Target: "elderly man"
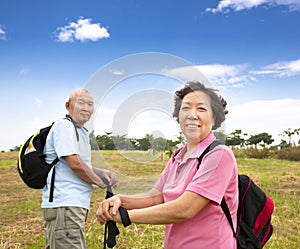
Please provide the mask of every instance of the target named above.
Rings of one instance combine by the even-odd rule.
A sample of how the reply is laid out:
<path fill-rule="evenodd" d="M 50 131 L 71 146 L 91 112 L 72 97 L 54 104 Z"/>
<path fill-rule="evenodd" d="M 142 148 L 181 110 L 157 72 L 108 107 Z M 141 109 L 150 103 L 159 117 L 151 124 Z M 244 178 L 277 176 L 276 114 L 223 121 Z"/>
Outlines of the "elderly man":
<path fill-rule="evenodd" d="M 84 127 L 85 123 L 90 119 L 94 111 L 94 103 L 92 95 L 86 89 L 79 89 L 72 92 L 69 99 L 65 104 L 68 114 L 53 125 L 48 135 L 44 150 L 47 162 L 50 163 L 56 158 L 60 160 L 50 172 L 47 179 L 47 183 L 43 189 L 42 200 L 42 204 L 43 218 L 45 227 L 46 245 L 46 249 L 64 249 L 68 248 L 77 249 L 82 249 L 86 248 L 84 229 L 89 207 L 94 184 L 102 188 L 105 187 L 104 181 L 115 188 L 117 184 L 117 178 L 115 174 L 107 170 L 94 168 L 91 164 L 91 150 L 88 131 Z"/>

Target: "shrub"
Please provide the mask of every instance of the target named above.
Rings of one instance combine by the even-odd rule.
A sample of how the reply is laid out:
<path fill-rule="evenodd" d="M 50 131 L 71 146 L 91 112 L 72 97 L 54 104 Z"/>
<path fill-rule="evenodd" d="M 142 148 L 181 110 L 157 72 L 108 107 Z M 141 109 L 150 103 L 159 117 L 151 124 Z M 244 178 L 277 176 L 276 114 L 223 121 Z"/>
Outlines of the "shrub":
<path fill-rule="evenodd" d="M 300 147 L 288 147 L 277 151 L 277 159 L 287 160 L 294 161 L 300 161 Z"/>

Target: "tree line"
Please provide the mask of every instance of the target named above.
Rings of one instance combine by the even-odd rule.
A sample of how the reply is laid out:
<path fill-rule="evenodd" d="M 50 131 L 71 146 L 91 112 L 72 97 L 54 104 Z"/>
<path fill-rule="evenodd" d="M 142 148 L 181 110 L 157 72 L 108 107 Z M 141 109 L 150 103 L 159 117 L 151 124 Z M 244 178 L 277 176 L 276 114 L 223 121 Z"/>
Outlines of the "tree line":
<path fill-rule="evenodd" d="M 158 151 L 167 151 L 185 142 L 183 134 L 182 135 L 181 131 L 175 140 L 166 139 L 161 137 L 155 137 L 152 135 L 146 134 L 144 138 L 127 138 L 126 135 L 113 135 L 112 132 L 106 132 L 102 135 L 95 135 L 93 131 L 90 135 L 91 146 L 94 151 L 98 149 L 103 150 L 140 150 L 145 151 L 149 150 Z M 263 147 L 270 147 L 274 141 L 271 135 L 266 132 L 261 133 L 252 135 L 248 135 L 247 133 L 243 133 L 242 130 L 238 129 L 228 135 L 221 131 L 217 131 L 214 133 L 216 137 L 222 141 L 227 145 L 234 148 L 244 148 L 251 147 L 258 148 L 258 146 Z M 275 147 L 283 148 L 295 146 L 300 146 L 300 139 L 297 143 L 293 143 L 292 137 L 300 134 L 300 128 L 293 130 L 289 128 L 279 135 L 287 139 L 281 139 L 281 142 Z"/>
<path fill-rule="evenodd" d="M 175 140 L 167 139 L 160 137 L 155 137 L 152 135 L 146 134 L 144 138 L 127 138 L 126 135 L 115 135 L 111 132 L 105 132 L 105 134 L 99 135 L 95 135 L 93 130 L 90 134 L 90 141 L 92 150 L 137 150 L 146 151 L 150 150 L 155 151 L 173 151 L 176 146 L 186 143 L 183 135 L 181 131 Z M 238 129 L 228 135 L 221 131 L 215 131 L 214 133 L 216 137 L 232 148 L 247 148 L 251 147 L 258 148 L 258 146 L 263 147 L 270 147 L 274 141 L 271 135 L 266 132 L 253 135 L 249 135 Z M 293 141 L 293 137 L 300 134 L 300 128 L 294 129 L 289 128 L 280 134 L 283 138 L 280 143 L 273 146 L 281 148 L 300 146 L 300 140 L 297 142 Z M 10 149 L 10 151 L 19 151 L 21 145 Z"/>

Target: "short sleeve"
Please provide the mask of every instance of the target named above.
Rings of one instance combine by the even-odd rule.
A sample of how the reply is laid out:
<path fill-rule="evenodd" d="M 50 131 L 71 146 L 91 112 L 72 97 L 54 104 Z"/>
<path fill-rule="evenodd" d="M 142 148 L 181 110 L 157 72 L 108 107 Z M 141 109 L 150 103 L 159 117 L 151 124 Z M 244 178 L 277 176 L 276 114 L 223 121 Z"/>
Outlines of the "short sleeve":
<path fill-rule="evenodd" d="M 188 185 L 187 190 L 195 192 L 204 197 L 216 202 L 220 204 L 222 199 L 229 184 L 236 175 L 237 167 L 235 158 L 231 150 L 226 146 L 218 146 L 206 155 L 204 157 L 199 169 L 194 176 L 191 183 Z"/>

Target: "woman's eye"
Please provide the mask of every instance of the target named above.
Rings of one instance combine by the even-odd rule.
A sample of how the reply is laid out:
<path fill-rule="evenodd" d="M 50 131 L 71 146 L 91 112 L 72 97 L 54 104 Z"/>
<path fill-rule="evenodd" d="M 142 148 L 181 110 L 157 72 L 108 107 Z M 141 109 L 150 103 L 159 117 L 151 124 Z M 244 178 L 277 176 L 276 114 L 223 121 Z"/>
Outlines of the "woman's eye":
<path fill-rule="evenodd" d="M 199 107 L 198 110 L 202 112 L 207 110 L 205 109 L 207 108 L 202 107 Z"/>

